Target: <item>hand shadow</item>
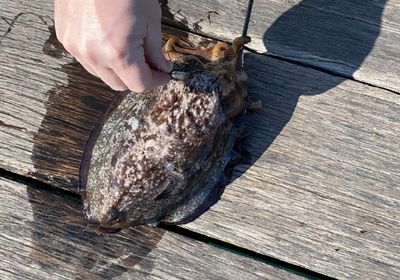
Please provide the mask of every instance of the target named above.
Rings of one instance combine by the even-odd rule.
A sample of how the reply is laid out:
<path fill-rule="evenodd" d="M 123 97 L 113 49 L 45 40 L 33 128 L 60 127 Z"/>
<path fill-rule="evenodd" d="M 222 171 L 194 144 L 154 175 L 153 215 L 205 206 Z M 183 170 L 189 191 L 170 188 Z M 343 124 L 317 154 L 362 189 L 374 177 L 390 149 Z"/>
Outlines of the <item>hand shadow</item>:
<path fill-rule="evenodd" d="M 351 76 L 362 64 L 371 51 L 380 32 L 381 18 L 386 0 L 367 1 L 308 0 L 304 0 L 283 14 L 266 30 L 263 38 L 265 47 L 268 51 L 267 55 L 281 59 L 263 58 L 259 55 L 250 53 L 245 56 L 245 70 L 249 76 L 248 85 L 249 95 L 255 99 L 260 99 L 264 105 L 261 111 L 244 118 L 249 134 L 245 147 L 250 154 L 239 167 L 235 168 L 234 179 L 240 176 L 257 161 L 275 140 L 292 117 L 300 96 L 305 95 L 315 95 L 324 93 L 346 80 L 343 76 Z M 288 60 L 295 61 L 299 64 L 319 69 L 329 73 L 341 73 L 342 77 L 326 74 L 322 72 L 286 62 Z M 262 20 L 258 20 L 256 24 L 262 24 Z"/>

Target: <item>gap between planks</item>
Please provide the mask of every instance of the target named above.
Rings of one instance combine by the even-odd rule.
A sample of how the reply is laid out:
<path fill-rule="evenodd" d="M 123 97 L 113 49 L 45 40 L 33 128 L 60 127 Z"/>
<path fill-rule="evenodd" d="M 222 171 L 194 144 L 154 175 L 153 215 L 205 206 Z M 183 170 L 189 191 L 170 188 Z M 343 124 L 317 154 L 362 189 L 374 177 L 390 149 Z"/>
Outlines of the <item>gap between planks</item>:
<path fill-rule="evenodd" d="M 245 50 L 251 53 L 257 54 L 271 58 L 277 60 L 308 68 L 333 76 L 342 78 L 356 82 L 375 88 L 385 90 L 394 94 L 400 95 L 400 93 L 392 89 L 383 87 L 378 85 L 367 82 L 367 81 L 355 79 L 353 76 L 346 75 L 334 70 L 335 69 L 329 69 L 321 67 L 308 63 L 299 61 L 289 58 L 283 56 L 279 56 L 265 52 L 261 52 L 253 48 L 245 46 Z M 196 32 L 190 29 L 183 29 L 178 25 L 174 25 L 170 23 L 163 23 L 163 26 L 171 29 L 172 30 L 180 31 L 188 33 L 193 36 L 203 37 L 210 40 L 217 41 L 221 41 L 231 43 L 231 42 L 217 37 L 204 34 L 200 33 L 196 33 Z"/>
<path fill-rule="evenodd" d="M 274 278 L 283 280 L 290 279 L 305 279 L 303 277 L 273 266 L 185 237 L 163 229 L 146 226 L 133 227 L 112 235 L 99 233 L 84 221 L 80 211 L 79 201 L 57 195 L 51 191 L 44 191 L 22 183 L 0 177 L 0 242 L 1 246 L 0 255 L 0 278 L 5 280 L 10 279 L 112 279 L 177 279 L 269 279 Z"/>
<path fill-rule="evenodd" d="M 359 246 L 364 244 L 369 245 L 376 241 L 375 234 L 381 233 L 377 230 L 385 230 L 385 236 L 379 244 L 378 251 L 386 250 L 384 256 L 388 261 L 388 253 L 393 251 L 386 244 L 393 244 L 387 233 L 387 228 L 379 228 L 380 224 L 368 220 L 366 225 L 371 226 L 371 231 L 359 238 L 355 222 L 364 222 L 363 217 L 372 218 L 375 214 L 387 219 L 383 212 L 361 213 L 359 208 L 353 208 L 355 203 L 364 203 L 372 197 L 380 200 L 376 202 L 368 201 L 375 210 L 382 202 L 394 203 L 392 196 L 386 197 L 381 192 L 375 193 L 373 185 L 365 182 L 350 185 L 333 176 L 331 171 L 346 172 L 342 175 L 353 180 L 361 180 L 364 175 L 371 177 L 371 170 L 349 168 L 348 154 L 353 156 L 355 161 L 361 159 L 358 151 L 350 146 L 332 146 L 330 142 L 339 144 L 344 143 L 352 144 L 356 141 L 358 147 L 370 147 L 375 143 L 388 145 L 391 135 L 398 128 L 393 122 L 393 128 L 388 129 L 388 120 L 396 121 L 396 114 L 391 115 L 397 103 L 394 98 L 372 88 L 362 87 L 360 83 L 344 82 L 339 86 L 333 76 L 324 75 L 303 67 L 301 68 L 292 63 L 280 63 L 276 60 L 264 57 L 263 62 L 254 56 L 248 57 L 253 64 L 263 66 L 258 69 L 250 69 L 252 80 L 251 88 L 253 92 L 265 93 L 262 97 L 267 107 L 260 115 L 266 123 L 261 124 L 254 119 L 252 123 L 254 135 L 253 140 L 264 148 L 269 140 L 260 139 L 275 137 L 276 131 L 285 128 L 265 155 L 249 170 L 242 183 L 251 183 L 251 188 L 240 188 L 237 183 L 232 185 L 220 203 L 202 218 L 191 225 L 198 231 L 214 236 L 218 233 L 220 238 L 247 248 L 250 244 L 253 250 L 269 253 L 278 248 L 278 258 L 287 260 L 335 276 L 341 273 L 370 273 L 390 271 L 390 266 L 379 269 L 375 265 L 377 261 L 376 255 L 363 255 L 368 246 Z M 287 205 L 291 205 L 294 201 L 293 197 L 309 202 L 324 211 L 325 218 L 316 217 L 306 204 L 301 207 L 295 203 L 294 208 L 299 212 L 290 211 L 284 215 L 290 215 L 290 223 L 277 219 L 270 215 L 279 206 L 279 210 L 273 214 L 279 216 Z M 384 150 L 378 146 L 370 151 L 359 148 L 360 152 L 368 152 L 363 163 L 371 165 L 370 158 L 380 161 L 376 156 L 376 150 L 382 153 L 381 158 L 391 158 L 385 151 L 393 151 L 388 147 Z M 337 86 L 322 97 L 302 97 L 297 101 L 297 93 L 309 93 L 316 89 L 319 94 L 326 91 L 326 83 L 328 89 Z M 307 133 L 301 133 L 301 127 L 305 127 L 308 132 L 317 137 L 315 129 L 331 133 L 321 135 L 318 142 L 311 139 Z M 346 208 L 348 205 L 352 212 L 338 214 L 329 212 L 337 209 L 331 207 L 333 203 Z M 48 169 L 43 173 L 33 175 L 50 182 L 54 173 Z M 239 200 L 251 215 L 243 217 L 243 212 L 235 212 Z M 349 234 L 353 234 L 358 246 L 349 247 Z M 260 148 L 252 145 L 254 156 L 258 157 L 261 153 Z M 30 29 L 26 26 L 19 26 L 20 35 L 26 35 L 25 31 Z M 371 128 L 370 122 L 377 123 L 372 117 L 381 119 L 383 122 Z M 382 187 L 380 173 L 374 173 L 378 180 L 373 181 Z M 254 228 L 250 228 L 246 222 L 254 218 Z M 269 170 L 264 179 L 255 175 Z M 367 259 L 371 272 L 362 266 Z M 335 135 L 348 142 L 335 142 Z M 60 61 L 55 62 L 52 58 L 48 58 L 50 63 L 55 63 L 57 69 Z M 349 122 L 343 119 L 343 114 L 356 122 Z M 263 225 L 274 222 L 276 228 L 267 227 Z M 312 251 L 325 254 L 310 257 Z M 299 157 L 309 160 L 302 166 Z M 289 241 L 294 241 L 287 252 L 286 247 Z M 21 156 L 19 152 L 17 165 L 21 166 Z M 369 100 L 377 105 L 371 106 L 364 100 Z M 323 157 L 324 153 L 331 156 L 328 161 Z M 15 42 L 13 42 L 7 53 L 14 49 Z M 309 145 L 314 145 L 315 151 L 310 152 Z M 25 174 L 26 169 L 20 168 L 18 172 Z M 343 196 L 346 187 L 350 195 Z M 238 233 L 245 239 L 235 239 Z M 51 71 L 52 76 L 62 71 Z M 267 185 L 271 192 L 263 191 Z M 273 131 L 263 128 L 270 125 Z M 372 134 L 364 133 L 367 127 Z M 330 181 L 335 179 L 335 189 Z M 287 169 L 293 176 L 286 176 Z M 292 217 L 296 217 L 301 222 L 297 223 Z M 31 88 L 35 90 L 35 96 L 39 96 L 35 87 Z M 212 226 L 215 222 L 219 223 L 217 228 Z M 264 165 L 265 169 L 259 169 L 260 165 Z M 263 211 L 263 205 L 269 208 Z M 286 238 L 280 238 L 283 232 Z M 301 243 L 296 243 L 301 236 Z M 95 92 L 97 88 L 91 83 Z M 358 199 L 352 201 L 347 197 Z M 44 72 L 42 66 L 39 73 Z M 281 201 L 283 205 L 275 205 Z M 392 169 L 393 175 L 398 174 Z M 284 79 L 287 74 L 290 79 Z M 269 80 L 263 84 L 263 79 Z M 396 104 L 391 104 L 387 98 Z M 64 122 L 67 126 L 72 123 Z M 285 156 L 289 161 L 285 163 Z M 339 162 L 331 158 L 336 157 Z M 293 79 L 299 82 L 292 83 Z M 341 106 L 343 111 L 336 107 Z M 69 165 L 75 162 L 70 160 Z M 251 208 L 247 205 L 252 202 Z M 254 70 L 261 71 L 257 74 Z M 294 110 L 293 117 L 289 120 Z M 38 53 L 26 53 L 34 55 Z M 76 149 L 76 145 L 70 148 Z M 303 216 L 295 216 L 299 213 Z M 337 264 L 336 268 L 331 264 Z M 248 235 L 254 233 L 253 237 Z M 395 148 L 396 143 L 392 142 Z M 353 222 L 348 221 L 353 218 Z M 47 133 L 46 138 L 50 137 Z"/>
<path fill-rule="evenodd" d="M 236 255 L 248 258 L 268 265 L 281 270 L 309 279 L 336 279 L 300 266 L 295 265 L 269 256 L 258 253 L 242 247 L 237 246 L 221 240 L 207 236 L 179 226 L 171 225 L 162 225 L 164 224 L 158 226 L 158 228 L 163 229 L 169 232 L 204 243 L 211 246 L 230 252 Z M 52 185 L 33 178 L 17 174 L 0 168 L 0 180 L 3 178 L 8 180 L 26 185 L 31 188 L 62 197 L 63 199 L 67 198 L 80 202 L 81 198 L 80 195 L 70 191 L 58 188 Z"/>
<path fill-rule="evenodd" d="M 267 52 L 273 57 L 278 57 L 288 61 L 294 61 L 300 65 L 312 65 L 313 69 L 324 69 L 331 73 L 335 73 L 348 79 L 353 79 L 384 88 L 400 92 L 399 71 L 397 66 L 400 61 L 400 52 L 399 43 L 400 25 L 397 15 L 400 11 L 400 7 L 395 0 L 381 0 L 365 2 L 361 0 L 345 1 L 297 0 L 289 1 L 264 0 L 255 2 L 250 24 L 249 33 L 253 40 L 250 44 L 251 48 L 263 53 Z M 206 1 L 208 0 L 194 2 L 187 0 L 162 0 L 161 4 L 163 9 L 163 21 L 179 28 L 192 31 L 201 35 L 212 36 L 220 39 L 231 40 L 240 34 L 248 1 L 238 1 L 234 3 L 228 0 Z"/>

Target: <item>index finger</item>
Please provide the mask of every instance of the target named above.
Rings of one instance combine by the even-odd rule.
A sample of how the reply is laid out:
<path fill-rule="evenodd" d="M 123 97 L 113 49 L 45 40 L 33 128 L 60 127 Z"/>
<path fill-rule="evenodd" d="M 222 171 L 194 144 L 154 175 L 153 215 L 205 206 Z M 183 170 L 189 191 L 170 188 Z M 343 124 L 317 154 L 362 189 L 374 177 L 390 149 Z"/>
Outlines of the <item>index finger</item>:
<path fill-rule="evenodd" d="M 119 77 L 131 91 L 138 92 L 143 92 L 147 90 L 161 85 L 166 83 L 170 80 L 170 76 L 167 74 L 150 68 L 148 64 L 145 59 L 144 53 L 143 46 L 141 46 L 130 54 L 128 58 L 119 61 L 112 67 L 115 72 Z"/>

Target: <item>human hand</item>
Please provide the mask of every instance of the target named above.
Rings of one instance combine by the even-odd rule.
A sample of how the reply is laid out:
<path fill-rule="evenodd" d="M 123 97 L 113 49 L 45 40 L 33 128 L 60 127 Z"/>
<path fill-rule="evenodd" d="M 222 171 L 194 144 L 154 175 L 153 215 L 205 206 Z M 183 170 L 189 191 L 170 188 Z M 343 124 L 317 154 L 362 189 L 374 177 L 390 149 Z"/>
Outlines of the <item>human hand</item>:
<path fill-rule="evenodd" d="M 57 38 L 72 55 L 92 74 L 99 77 L 113 89 L 119 91 L 130 90 L 136 92 L 141 92 L 168 82 L 170 78 L 168 74 L 172 69 L 172 64 L 163 57 L 162 50 L 161 27 L 161 9 L 157 0 L 120 0 L 116 1 L 104 0 L 55 0 L 55 26 Z"/>

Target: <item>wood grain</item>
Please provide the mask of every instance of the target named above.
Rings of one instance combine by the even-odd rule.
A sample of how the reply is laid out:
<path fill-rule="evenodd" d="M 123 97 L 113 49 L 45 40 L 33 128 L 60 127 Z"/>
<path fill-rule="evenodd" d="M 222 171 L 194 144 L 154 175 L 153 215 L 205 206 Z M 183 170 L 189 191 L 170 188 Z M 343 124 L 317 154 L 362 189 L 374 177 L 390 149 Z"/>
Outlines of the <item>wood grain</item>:
<path fill-rule="evenodd" d="M 400 92 L 400 71 L 398 66 L 400 62 L 400 6 L 398 0 L 386 0 L 370 1 L 356 0 L 352 1 L 338 0 L 294 0 L 286 1 L 264 0 L 255 2 L 249 30 L 249 34 L 252 38 L 251 48 L 259 52 L 289 60 L 360 81 L 395 91 Z M 164 14 L 163 21 L 170 25 L 190 30 L 199 34 L 229 40 L 241 34 L 247 4 L 247 0 L 236 1 L 222 0 L 212 1 L 162 0 Z"/>
<path fill-rule="evenodd" d="M 86 226 L 81 216 L 79 201 L 62 197 L 54 193 L 29 187 L 0 177 L 0 279 L 162 279 L 305 279 L 299 276 L 252 259 L 237 255 L 201 242 L 196 241 L 159 229 L 148 227 L 132 228 L 121 233 L 111 235 L 98 233 L 95 229 Z"/>
<path fill-rule="evenodd" d="M 0 113 L 1 117 L 0 128 L 0 153 L 2 157 L 0 165 L 10 170 L 24 170 L 24 174 L 33 174 L 37 177 L 45 177 L 52 182 L 70 186 L 77 186 L 76 175 L 78 171 L 85 142 L 92 130 L 107 107 L 114 94 L 112 90 L 88 73 L 66 53 L 56 38 L 50 16 L 50 12 L 43 3 L 43 11 L 34 13 L 20 11 L 14 15 L 8 12 L 2 17 L 7 18 L 9 24 L 2 20 L 1 26 L 9 27 L 10 31 L 3 37 L 0 47 L 0 90 L 1 94 Z M 13 143 L 17 149 L 9 149 L 9 143 Z"/>
<path fill-rule="evenodd" d="M 398 136 L 400 132 L 400 101 L 397 95 L 387 91 L 258 54 L 250 54 L 245 57 L 250 95 L 260 98 L 264 103 L 263 111 L 244 119 L 251 133 L 245 147 L 250 154 L 244 164 L 235 169 L 237 179 L 227 188 L 221 202 L 199 219 L 186 227 L 218 239 L 334 277 L 362 279 L 369 278 L 397 279 L 400 274 L 400 218 L 400 169 Z M 89 132 L 113 95 L 106 87 L 83 72 L 57 44 L 47 25 L 41 18 L 31 14 L 20 15 L 0 46 L 0 71 L 3 78 L 0 82 L 0 166 L 8 170 L 34 177 L 66 189 L 77 191 L 77 171 L 83 147 Z M 44 7 L 40 17 L 49 17 Z M 13 2 L 7 2 L 6 6 L 14 6 Z"/>
<path fill-rule="evenodd" d="M 186 227 L 246 248 L 309 268 L 324 274 L 344 279 L 397 279 L 400 275 L 400 145 L 398 139 L 400 132 L 400 100 L 397 95 L 348 80 L 336 86 L 338 78 L 317 71 L 251 54 L 245 58 L 249 78 L 249 93 L 261 99 L 264 105 L 262 112 L 253 115 L 246 120 L 249 131 L 246 147 L 250 154 L 246 164 L 236 168 L 237 179 L 227 187 L 221 201 L 201 217 Z"/>

